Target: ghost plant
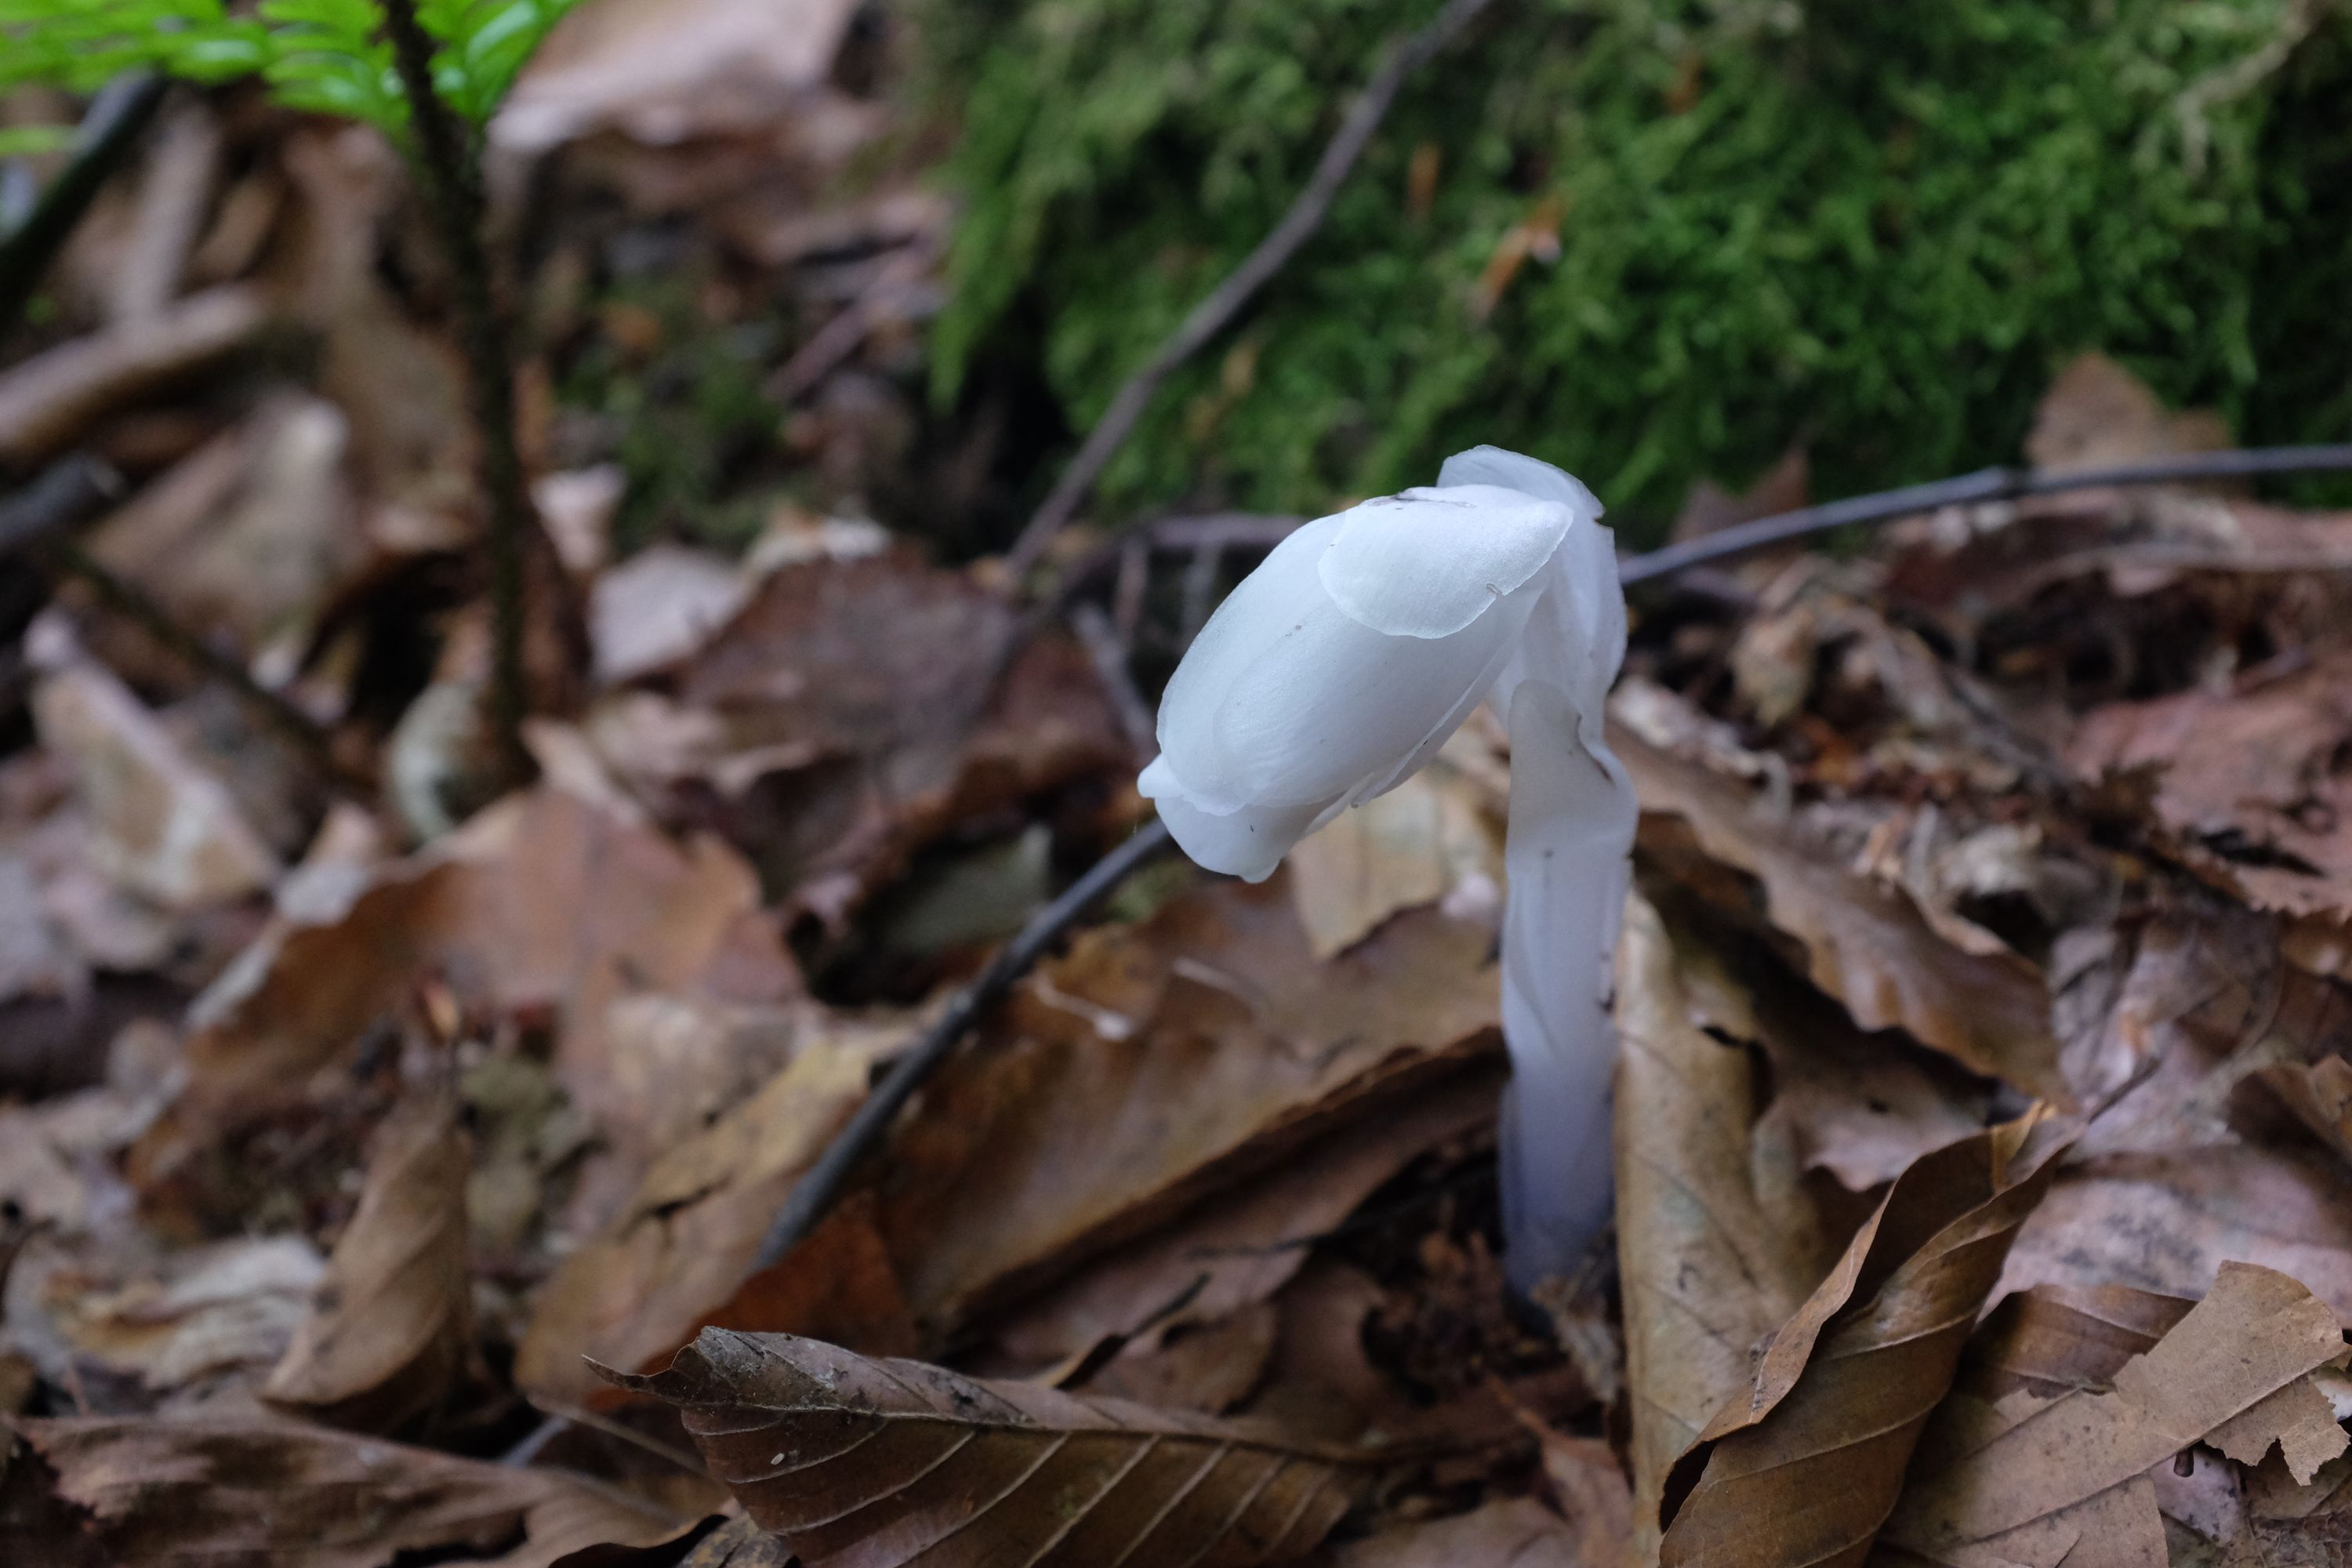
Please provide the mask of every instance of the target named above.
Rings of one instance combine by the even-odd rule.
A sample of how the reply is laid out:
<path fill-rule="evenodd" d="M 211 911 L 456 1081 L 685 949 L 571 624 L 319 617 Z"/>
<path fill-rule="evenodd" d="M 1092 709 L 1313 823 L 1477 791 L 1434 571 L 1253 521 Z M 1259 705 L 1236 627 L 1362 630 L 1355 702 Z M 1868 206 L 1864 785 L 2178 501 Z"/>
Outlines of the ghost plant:
<path fill-rule="evenodd" d="M 1610 1203 L 1609 1088 L 1615 1054 L 1609 985 L 1637 812 L 1633 788 L 1603 737 L 1603 701 L 1624 654 L 1626 623 L 1611 538 L 1591 491 L 1559 468 L 1491 447 L 1449 458 L 1435 485 L 1375 500 L 1306 525 L 1279 544 L 1210 619 L 1168 685 L 1157 722 L 1161 752 L 1139 778 L 1180 845 L 1202 867 L 1261 881 L 1307 833 L 1400 784 L 1424 765 L 1483 699 L 1508 721 L 1512 757 L 1502 955 L 1503 1026 L 1515 1076 L 1502 1117 L 1503 1192 L 1510 1274 L 1524 1287 L 1569 1268 L 1606 1220 Z"/>

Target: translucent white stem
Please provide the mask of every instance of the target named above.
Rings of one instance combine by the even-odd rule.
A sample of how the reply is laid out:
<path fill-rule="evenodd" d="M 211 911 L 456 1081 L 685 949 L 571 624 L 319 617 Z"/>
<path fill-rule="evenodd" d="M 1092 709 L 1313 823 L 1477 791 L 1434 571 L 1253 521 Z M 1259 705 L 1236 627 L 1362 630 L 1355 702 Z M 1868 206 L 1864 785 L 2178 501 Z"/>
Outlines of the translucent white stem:
<path fill-rule="evenodd" d="M 1512 760 L 1506 862 L 1508 884 L 1502 940 L 1503 1026 L 1514 1071 L 1501 1121 L 1500 1152 L 1507 1273 L 1521 1290 L 1571 1270 L 1609 1219 L 1612 1196 L 1611 1087 L 1617 1049 L 1612 1013 L 1612 960 L 1630 879 L 1630 853 L 1639 808 L 1627 774 L 1606 745 L 1598 700 L 1588 714 L 1549 679 L 1518 681 L 1508 704 Z"/>

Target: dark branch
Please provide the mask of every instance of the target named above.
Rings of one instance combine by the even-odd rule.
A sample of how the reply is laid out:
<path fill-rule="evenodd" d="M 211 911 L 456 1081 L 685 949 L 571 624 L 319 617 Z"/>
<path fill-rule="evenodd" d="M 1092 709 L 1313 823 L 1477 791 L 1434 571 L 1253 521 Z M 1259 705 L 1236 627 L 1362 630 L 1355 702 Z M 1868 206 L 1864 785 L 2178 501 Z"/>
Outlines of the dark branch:
<path fill-rule="evenodd" d="M 472 416 L 481 447 L 481 477 L 489 510 L 485 549 L 488 559 L 494 634 L 492 710 L 502 761 L 510 779 L 527 776 L 530 765 L 520 734 L 528 705 L 523 654 L 525 551 L 535 523 L 516 436 L 512 354 L 507 324 L 496 303 L 490 263 L 483 235 L 486 208 L 472 138 L 433 86 L 433 42 L 418 20 L 415 0 L 383 0 L 386 28 L 410 112 L 417 156 L 434 222 L 452 274 Z"/>
<path fill-rule="evenodd" d="M 2247 448 L 2202 454 L 2102 469 L 2046 473 L 1995 467 L 1951 479 L 1821 504 L 1761 519 L 1621 561 L 1620 581 L 1630 585 L 1851 525 L 1888 521 L 1955 505 L 1976 504 L 2091 489 L 2118 488 L 2270 475 L 2352 470 L 2352 445 Z"/>
<path fill-rule="evenodd" d="M 909 1052 L 896 1062 L 885 1079 L 799 1182 L 763 1241 L 752 1271 L 772 1268 L 815 1228 L 859 1163 L 880 1142 L 901 1110 L 982 1016 L 1090 906 L 1171 842 L 1166 824 L 1155 818 L 1085 873 L 998 952 L 979 977 L 950 1002 L 945 1013 Z"/>
<path fill-rule="evenodd" d="M 1449 0 L 1438 16 L 1421 30 L 1391 46 L 1381 65 L 1356 99 L 1324 152 L 1311 178 L 1276 225 L 1240 265 L 1194 307 L 1149 359 L 1121 387 L 1045 501 L 1027 523 L 1006 560 L 1016 579 L 1034 564 L 1054 536 L 1067 523 L 1141 416 L 1162 381 L 1223 329 L 1264 284 L 1272 279 L 1319 226 L 1329 206 L 1409 76 L 1433 56 L 1491 2 L 1487 0 Z"/>
<path fill-rule="evenodd" d="M 116 79 L 98 94 L 76 133 L 71 158 L 19 225 L 0 235 L 0 333 L 14 327 L 48 267 L 110 176 L 127 157 L 163 101 L 167 83 L 161 78 L 142 73 Z"/>

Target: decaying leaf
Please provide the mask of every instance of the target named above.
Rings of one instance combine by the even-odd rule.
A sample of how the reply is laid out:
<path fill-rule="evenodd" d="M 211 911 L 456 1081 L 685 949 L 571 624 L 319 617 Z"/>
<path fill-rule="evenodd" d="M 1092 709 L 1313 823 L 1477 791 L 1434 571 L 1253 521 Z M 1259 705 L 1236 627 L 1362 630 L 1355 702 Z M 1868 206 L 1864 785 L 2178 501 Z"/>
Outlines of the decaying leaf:
<path fill-rule="evenodd" d="M 1988 1401 L 2021 1388 L 2044 1397 L 2072 1390 L 2102 1388 L 2131 1359 L 2148 1351 L 2196 1305 L 2194 1300 L 2116 1286 L 2080 1287 L 2042 1286 L 2008 1297 L 1987 1317 L 1965 1352 L 1964 1386 Z"/>
<path fill-rule="evenodd" d="M 629 998 L 661 992 L 720 1002 L 772 1003 L 798 994 L 798 972 L 760 908 L 756 876 L 735 854 L 707 836 L 679 844 L 556 789 L 543 787 L 487 810 L 452 837 L 383 870 L 349 902 L 273 931 L 201 1000 L 188 1054 L 189 1082 L 166 1120 L 142 1143 L 138 1167 L 150 1185 L 173 1176 L 228 1130 L 303 1098 L 315 1079 L 346 1061 L 369 1026 L 397 1014 L 420 979 L 437 974 L 467 1000 L 493 1009 L 552 1008 L 558 1031 L 554 1069 L 576 1105 L 594 1119 L 607 1143 L 579 1197 L 591 1225 L 625 1200 L 652 1156 L 655 1135 L 671 1136 L 748 1089 L 745 1061 L 717 1051 L 674 1061 L 658 1074 L 635 1078 L 613 1041 L 616 1013 Z"/>
<path fill-rule="evenodd" d="M 1517 1498 L 1491 1502 L 1468 1513 L 1383 1531 L 1334 1552 L 1335 1568 L 1613 1568 L 1614 1560 L 1601 1552 L 1586 1551 L 1571 1525 L 1532 1499 Z"/>
<path fill-rule="evenodd" d="M 1748 1399 L 1726 1405 L 1667 1481 L 1662 1562 L 1673 1568 L 1861 1563 L 1896 1500 L 1918 1435 L 1949 1387 L 1970 1327 L 1994 1285 L 2016 1228 L 2045 1192 L 2054 1168 L 2052 1139 L 2029 1143 L 2031 1119 L 1997 1127 L 1926 1156 L 1897 1180 L 1828 1278 L 1761 1352 Z"/>
<path fill-rule="evenodd" d="M 1320 961 L 1343 951 L 1396 912 L 1451 899 L 1467 913 L 1500 909 L 1501 850 L 1495 826 L 1485 820 L 1471 787 L 1441 763 L 1360 808 L 1344 813 L 1300 843 L 1286 858 L 1295 902 L 1313 955 Z"/>
<path fill-rule="evenodd" d="M 2310 1484 L 2322 1466 L 2345 1454 L 2352 1440 L 2343 1430 L 2329 1396 L 2309 1375 L 2288 1384 L 2210 1431 L 2205 1441 L 2244 1466 L 2258 1466 L 2275 1445 L 2289 1473 L 2299 1485 Z"/>
<path fill-rule="evenodd" d="M 2204 686 L 2152 700 L 2113 703 L 2084 715 L 2069 742 L 2066 761 L 2086 777 L 2152 764 L 2161 765 L 2155 812 L 2169 830 L 2211 851 L 2259 908 L 2344 918 L 2352 903 L 2352 782 L 2331 762 L 2352 737 L 2352 654 L 2338 650 L 2271 679 L 2218 691 Z"/>
<path fill-rule="evenodd" d="M 681 1345 L 744 1287 L 764 1235 L 799 1177 L 864 1098 L 877 1041 L 816 1032 L 803 1042 L 793 1060 L 750 1099 L 653 1163 L 636 1194 L 608 1228 L 567 1257 L 544 1292 L 517 1356 L 517 1378 L 523 1386 L 558 1402 L 580 1403 L 597 1386 L 582 1356 L 635 1370 Z M 820 1231 L 792 1275 L 805 1285 L 839 1289 L 859 1272 L 841 1251 L 845 1236 Z M 814 1331 L 819 1320 L 784 1315 L 761 1325 L 782 1331 Z M 889 1270 L 886 1255 L 861 1266 Z"/>
<path fill-rule="evenodd" d="M 54 1494 L 80 1513 L 68 1527 L 78 1540 L 22 1542 L 48 1560 L 73 1561 L 67 1553 L 92 1535 L 116 1568 L 174 1568 L 194 1562 L 252 1563 L 266 1568 L 385 1568 L 425 1555 L 481 1563 L 487 1568 L 547 1568 L 572 1551 L 606 1543 L 646 1547 L 678 1536 L 692 1523 L 548 1471 L 500 1466 L 249 1413 L 208 1413 L 181 1419 L 92 1417 L 12 1422 L 54 1479 Z"/>
<path fill-rule="evenodd" d="M 2329 1057 L 2311 1064 L 2284 1063 L 2259 1068 L 2253 1077 L 2276 1096 L 2321 1142 L 2352 1163 L 2352 1062 L 2341 1057 Z"/>
<path fill-rule="evenodd" d="M 157 718 L 109 669 L 77 657 L 42 679 L 33 701 L 44 743 L 68 762 L 91 829 L 90 847 L 100 868 L 125 890 L 169 908 L 184 909 L 255 891 L 268 885 L 278 872 L 276 858 L 247 820 L 226 785 L 190 757 Z"/>
<path fill-rule="evenodd" d="M 1641 846 L 1644 855 L 1705 883 L 1709 870 L 1688 865 L 1694 852 L 1711 865 L 1759 881 L 1772 924 L 1802 945 L 1811 980 L 1843 1003 L 1857 1025 L 1867 1031 L 1896 1026 L 1979 1074 L 1997 1078 L 2058 1105 L 2072 1103 L 2049 1023 L 2050 1001 L 2039 972 L 2014 954 L 1967 952 L 1941 940 L 1908 900 L 1844 868 L 1799 839 L 1727 782 L 1615 726 L 1611 739 L 1635 782 L 1643 807 Z"/>
<path fill-rule="evenodd" d="M 1495 1046 L 1498 998 L 1486 928 L 1425 909 L 1399 916 L 1339 958 L 1316 964 L 1280 877 L 1258 888 L 1225 881 L 1192 890 L 1139 925 L 1083 934 L 1066 957 L 1041 967 L 983 1032 L 982 1041 L 936 1077 L 891 1147 L 892 1178 L 880 1191 L 880 1222 L 918 1316 L 935 1331 L 1181 1212 L 1214 1189 L 1267 1166 L 1333 1127 L 1433 1086 Z"/>
<path fill-rule="evenodd" d="M 466 1190 L 471 1164 L 471 1142 L 454 1123 L 452 1105 L 438 1092 L 418 1092 L 400 1104 L 379 1128 L 358 1208 L 336 1245 L 310 1310 L 262 1392 L 272 1403 L 308 1409 L 336 1425 L 380 1432 L 394 1431 L 436 1410 L 457 1382 L 471 1352 Z"/>
<path fill-rule="evenodd" d="M 1645 1554 L 1655 1551 L 1667 1471 L 1727 1402 L 1749 1385 L 1749 1348 L 1790 1318 L 1831 1266 L 1835 1244 L 1798 1193 L 1800 1175 L 1792 1151 L 1754 1139 L 1763 1090 L 1746 1052 L 1721 1043 L 1694 1024 L 1689 998 L 1704 954 L 1679 952 L 1656 910 L 1638 897 L 1630 901 L 1618 959 L 1618 1026 L 1621 1040 L 1616 1122 L 1620 1268 L 1622 1281 L 1637 1538 Z"/>
<path fill-rule="evenodd" d="M 2146 1473 L 2344 1352 L 2343 1331 L 2333 1311 L 2295 1281 L 2269 1268 L 2223 1265 L 2210 1292 L 2151 1349 L 2118 1370 L 2111 1392 L 2073 1391 L 2046 1401 L 2021 1390 L 1990 1405 L 1962 1394 L 1948 1403 L 1921 1445 L 1918 1477 L 1886 1525 L 1885 1537 L 1917 1557 L 1962 1568 L 2002 1563 L 2053 1568 L 2083 1539 L 2155 1540 L 2154 1562 L 2163 1563 L 2162 1533 Z"/>
<path fill-rule="evenodd" d="M 872 1362 L 815 1341 L 709 1330 L 657 1376 L 620 1378 L 677 1406 L 713 1473 L 811 1568 L 875 1568 L 901 1563 L 1066 1568 L 1117 1562 L 1136 1568 L 1216 1562 L 1238 1568 L 1285 1562 L 1311 1551 L 1360 1493 L 1370 1479 L 1358 1455 L 1295 1444 L 1270 1428 L 1061 1393 L 1029 1384 L 978 1382 L 919 1362 Z"/>

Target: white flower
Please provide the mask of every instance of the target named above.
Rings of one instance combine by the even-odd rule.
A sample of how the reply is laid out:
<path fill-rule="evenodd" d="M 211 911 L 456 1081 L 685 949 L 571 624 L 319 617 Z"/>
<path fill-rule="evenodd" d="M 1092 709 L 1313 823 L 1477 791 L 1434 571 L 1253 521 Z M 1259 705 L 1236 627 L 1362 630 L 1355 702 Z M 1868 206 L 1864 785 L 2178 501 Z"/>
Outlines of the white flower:
<path fill-rule="evenodd" d="M 1505 1034 L 1515 1061 L 1515 1089 L 1505 1123 L 1505 1190 L 1514 1273 L 1525 1285 L 1567 1267 L 1607 1215 L 1610 1164 L 1606 1093 L 1613 1053 L 1606 979 L 1625 890 L 1635 809 L 1630 784 L 1604 742 L 1602 704 L 1622 658 L 1626 626 L 1610 537 L 1591 490 L 1556 467 L 1490 447 L 1449 458 L 1435 486 L 1373 500 L 1298 529 L 1229 595 L 1184 657 L 1164 696 L 1157 726 L 1161 752 L 1138 781 L 1186 852 L 1208 868 L 1263 880 L 1295 843 L 1337 814 L 1391 789 L 1423 767 L 1483 699 L 1510 721 L 1514 764 L 1503 952 Z"/>

